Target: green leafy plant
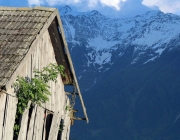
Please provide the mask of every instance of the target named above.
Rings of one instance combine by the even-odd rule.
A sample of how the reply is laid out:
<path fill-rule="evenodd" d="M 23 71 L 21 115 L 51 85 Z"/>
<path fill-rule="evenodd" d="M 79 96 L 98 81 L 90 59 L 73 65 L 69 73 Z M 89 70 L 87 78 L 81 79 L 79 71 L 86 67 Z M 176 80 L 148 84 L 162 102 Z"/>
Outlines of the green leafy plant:
<path fill-rule="evenodd" d="M 28 102 L 31 101 L 32 104 L 42 105 L 40 104 L 44 103 L 49 100 L 48 95 L 50 95 L 48 82 L 51 81 L 57 82 L 57 78 L 60 73 L 63 76 L 65 76 L 64 71 L 64 67 L 61 65 L 58 66 L 58 65 L 50 63 L 50 64 L 45 67 L 40 71 L 38 70 L 34 70 L 34 78 L 24 77 L 20 77 L 18 76 L 15 83 L 13 84 L 14 90 L 15 88 L 16 95 L 18 99 L 17 110 L 16 115 L 16 119 L 18 119 L 18 116 L 22 114 L 28 106 Z M 14 130 L 18 130 L 17 128 L 17 124 L 14 125 Z"/>
<path fill-rule="evenodd" d="M 13 130 L 14 130 L 14 134 L 17 135 L 19 134 L 20 126 L 17 124 L 15 124 Z"/>
<path fill-rule="evenodd" d="M 59 131 L 63 131 L 64 129 L 64 125 L 60 125 L 59 130 Z"/>
<path fill-rule="evenodd" d="M 65 124 L 64 126 L 64 124 L 60 123 L 59 130 L 59 132 L 62 132 L 64 129 Z"/>
<path fill-rule="evenodd" d="M 71 106 L 69 105 L 70 106 L 66 106 L 65 110 L 68 111 L 72 110 L 71 109 Z"/>

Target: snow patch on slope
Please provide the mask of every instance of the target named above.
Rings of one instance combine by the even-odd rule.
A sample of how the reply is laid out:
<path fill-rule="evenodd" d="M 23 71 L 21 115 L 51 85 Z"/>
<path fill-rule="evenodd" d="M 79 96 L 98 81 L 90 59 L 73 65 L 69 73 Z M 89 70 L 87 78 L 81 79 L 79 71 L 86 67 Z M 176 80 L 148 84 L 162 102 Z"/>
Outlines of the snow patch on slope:
<path fill-rule="evenodd" d="M 90 47 L 96 50 L 97 51 L 104 49 L 109 49 L 113 46 L 119 42 L 120 41 L 108 41 L 102 38 L 104 37 L 101 36 L 97 36 L 99 37 L 89 39 L 88 41 L 89 47 Z"/>
<path fill-rule="evenodd" d="M 142 64 L 145 64 L 151 61 L 153 61 L 159 56 L 155 56 L 145 62 Z"/>
<path fill-rule="evenodd" d="M 102 67 L 103 69 L 103 65 L 109 63 L 107 64 L 111 64 L 111 58 L 112 54 L 111 53 L 107 51 L 108 52 L 102 51 L 97 51 L 99 52 L 94 51 L 92 54 L 92 52 L 87 54 L 88 55 L 85 55 L 88 61 L 87 60 L 87 64 L 88 68 L 91 64 L 94 65 L 99 65 L 99 71 Z"/>
<path fill-rule="evenodd" d="M 108 63 L 110 63 L 112 54 L 108 52 L 102 52 L 102 54 L 98 54 L 100 55 L 96 56 L 95 63 L 100 65 Z"/>
<path fill-rule="evenodd" d="M 166 48 L 160 48 L 154 52 L 158 53 L 160 56 L 162 54 L 165 49 Z"/>
<path fill-rule="evenodd" d="M 169 42 L 172 38 L 172 37 L 177 35 L 178 34 L 179 34 L 180 25 L 178 24 L 176 24 L 176 26 L 172 23 L 165 22 L 165 23 L 154 22 L 154 23 L 150 24 L 152 25 L 147 25 L 147 27 L 146 27 L 138 32 L 138 30 L 137 29 L 137 34 L 138 36 L 132 43 L 140 45 L 142 45 L 152 46 L 156 43 L 158 43 L 158 47 L 161 43 L 162 45 L 165 41 L 166 43 Z M 157 48 L 157 45 L 156 46 Z"/>

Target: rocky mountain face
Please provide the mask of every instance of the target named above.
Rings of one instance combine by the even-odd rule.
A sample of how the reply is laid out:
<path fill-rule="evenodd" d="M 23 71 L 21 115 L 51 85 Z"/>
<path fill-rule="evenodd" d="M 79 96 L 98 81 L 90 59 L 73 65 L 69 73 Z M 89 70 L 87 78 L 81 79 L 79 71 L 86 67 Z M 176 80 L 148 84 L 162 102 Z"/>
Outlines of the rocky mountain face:
<path fill-rule="evenodd" d="M 86 81 L 87 85 L 83 85 L 83 90 L 88 90 L 90 83 L 96 83 L 97 78 L 99 74 L 104 72 L 111 68 L 111 67 L 116 61 L 124 56 L 127 50 L 131 49 L 131 59 L 128 63 L 131 65 L 138 63 L 145 64 L 156 59 L 160 57 L 162 53 L 166 50 L 170 51 L 175 48 L 172 43 L 176 44 L 176 46 L 180 44 L 179 40 L 180 34 L 180 17 L 176 15 L 170 14 L 165 14 L 159 11 L 150 11 L 143 15 L 132 18 L 124 19 L 111 19 L 106 17 L 102 15 L 97 11 L 93 11 L 85 13 L 80 13 L 73 11 L 70 7 L 66 6 L 60 10 L 67 41 L 71 50 L 74 59 L 78 66 L 77 70 L 80 81 L 88 80 L 87 79 L 86 75 L 95 75 L 88 81 Z"/>
<path fill-rule="evenodd" d="M 90 119 L 90 123 L 88 126 L 78 121 L 75 129 L 72 129 L 71 139 L 78 140 L 122 139 L 123 140 L 173 140 L 180 139 L 180 134 L 178 130 L 180 127 L 180 122 L 179 118 L 180 114 L 180 62 L 180 16 L 169 14 L 165 14 L 159 11 L 150 11 L 144 14 L 132 18 L 122 19 L 114 19 L 108 18 L 96 11 L 80 13 L 74 11 L 69 7 L 65 5 L 60 11 L 66 37 L 82 92 Z M 82 128 L 85 132 L 81 134 Z"/>

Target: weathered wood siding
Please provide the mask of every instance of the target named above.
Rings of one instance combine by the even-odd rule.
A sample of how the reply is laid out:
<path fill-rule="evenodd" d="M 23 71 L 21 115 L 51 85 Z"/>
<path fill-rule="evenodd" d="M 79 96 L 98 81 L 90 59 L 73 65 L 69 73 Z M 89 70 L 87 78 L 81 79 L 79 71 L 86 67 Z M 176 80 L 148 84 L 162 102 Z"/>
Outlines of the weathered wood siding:
<path fill-rule="evenodd" d="M 60 122 L 61 122 L 61 119 L 64 119 L 64 130 L 62 131 L 61 140 L 69 140 L 70 122 L 69 112 L 65 109 L 69 104 L 69 100 L 65 93 L 63 84 L 60 74 L 58 77 L 57 83 L 51 82 L 49 83 L 51 88 L 50 87 L 51 96 L 49 96 L 49 101 L 41 106 L 34 106 L 31 111 L 28 107 L 24 113 L 21 120 L 21 126 L 20 131 L 18 136 L 18 140 L 57 140 Z M 46 66 L 50 63 L 56 63 L 54 52 L 48 31 L 46 31 L 41 39 L 39 39 L 38 43 L 34 44 L 31 47 L 29 51 L 22 61 L 19 66 L 9 80 L 6 86 L 8 94 L 0 94 L 0 140 L 13 140 L 13 128 L 15 120 L 16 107 L 18 100 L 15 96 L 14 89 L 11 87 L 15 81 L 17 76 L 23 76 L 33 77 L 33 70 L 37 69 L 41 69 Z M 50 130 L 47 130 L 47 123 Z M 50 114 L 51 117 L 46 117 Z M 49 138 L 46 137 L 49 135 Z M 30 107 L 30 102 L 29 105 Z"/>

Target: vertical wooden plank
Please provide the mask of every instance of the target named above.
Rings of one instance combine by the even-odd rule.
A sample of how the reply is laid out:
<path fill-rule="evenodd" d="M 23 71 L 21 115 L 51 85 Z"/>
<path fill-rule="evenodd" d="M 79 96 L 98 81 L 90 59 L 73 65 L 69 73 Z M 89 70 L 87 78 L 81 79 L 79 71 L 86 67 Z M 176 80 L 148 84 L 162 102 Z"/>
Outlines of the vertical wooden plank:
<path fill-rule="evenodd" d="M 66 124 L 67 126 L 67 117 L 66 116 L 68 115 L 64 114 L 63 117 L 64 122 L 63 126 L 64 124 L 63 130 L 61 135 L 61 139 L 64 140 L 65 140 L 65 137 L 67 128 Z"/>
<path fill-rule="evenodd" d="M 4 128 L 4 135 L 3 140 L 9 140 L 13 139 L 13 134 L 14 130 L 13 130 L 15 119 L 16 112 L 17 98 L 7 95 L 8 96 L 8 100 L 6 112 L 6 118 Z"/>
<path fill-rule="evenodd" d="M 43 61 L 41 62 L 43 62 L 42 66 L 43 64 L 43 67 L 48 65 L 49 63 L 53 63 L 51 60 L 51 58 L 49 56 L 51 52 L 52 44 L 51 47 L 48 43 L 48 32 L 46 32 L 43 37 L 44 39 L 43 38 L 43 43 L 41 44 L 43 44 L 42 48 L 43 52 L 42 50 L 43 54 L 41 54 L 47 56 L 45 57 L 44 57 Z M 46 102 L 46 107 L 48 110 L 52 110 L 53 112 L 52 105 L 53 100 L 52 102 L 53 99 L 52 96 L 53 95 L 49 96 L 49 100 L 50 101 Z M 51 83 L 53 82 L 49 82 L 50 87 L 51 85 Z M 51 94 L 52 94 L 52 90 L 50 89 Z"/>
<path fill-rule="evenodd" d="M 44 54 L 42 49 L 43 47 L 43 42 L 44 38 L 43 38 L 39 41 L 38 48 L 39 52 L 38 50 L 39 53 L 38 56 L 39 70 L 42 70 L 43 66 L 44 68 L 44 63 L 47 63 L 43 61 L 45 60 L 42 60 L 42 56 L 46 54 Z M 45 55 L 44 58 L 46 57 Z"/>
<path fill-rule="evenodd" d="M 33 110 L 32 113 L 30 120 L 28 131 L 27 138 L 27 140 L 33 140 L 33 138 L 34 126 L 36 114 L 37 108 L 37 106 L 35 105 Z"/>
<path fill-rule="evenodd" d="M 35 69 L 38 69 L 39 71 L 39 47 L 41 44 L 41 40 L 43 39 L 40 39 L 38 44 L 36 48 L 34 54 L 35 52 L 35 61 L 34 59 L 35 63 Z"/>
<path fill-rule="evenodd" d="M 60 96 L 60 102 L 61 100 L 60 104 L 61 110 L 65 111 L 64 110 L 65 105 L 66 107 L 66 102 L 65 104 L 66 100 L 65 96 L 66 96 L 64 91 L 64 87 L 62 81 L 60 81 L 60 94 L 59 92 Z"/>
<path fill-rule="evenodd" d="M 51 93 L 51 109 L 54 113 L 55 109 L 55 97 L 56 99 L 55 95 L 54 82 L 50 82 L 51 86 L 50 84 L 51 90 L 50 89 Z"/>
<path fill-rule="evenodd" d="M 57 84 L 59 85 L 59 89 L 57 90 L 59 95 L 59 107 L 62 112 L 64 112 L 64 110 L 66 106 L 66 95 L 64 91 L 64 87 L 63 83 L 61 79 L 61 77 L 59 74 L 58 79 L 58 83 Z"/>
<path fill-rule="evenodd" d="M 49 61 L 48 58 L 49 60 L 48 55 L 49 55 L 48 52 L 47 47 L 47 43 L 46 32 L 43 37 L 44 38 L 43 43 L 43 47 L 42 45 L 43 49 L 42 47 L 43 51 L 43 52 L 46 57 L 44 57 L 44 59 L 43 64 L 46 65 L 50 62 Z M 49 45 L 49 47 L 50 47 L 50 46 Z"/>
<path fill-rule="evenodd" d="M 57 140 L 58 133 L 59 129 L 59 126 L 61 121 L 62 113 L 63 113 L 65 112 L 61 110 L 63 110 L 63 106 L 60 106 L 60 93 L 63 93 L 61 92 L 61 88 L 62 84 L 61 86 L 57 83 L 60 83 L 59 81 L 56 83 L 53 83 L 52 87 L 52 91 L 54 94 L 54 102 L 53 102 L 55 107 L 55 111 L 52 122 L 49 136 L 48 140 Z"/>
<path fill-rule="evenodd" d="M 67 130 L 66 139 L 67 140 L 69 140 L 70 131 L 70 127 L 71 125 L 70 123 Z"/>
<path fill-rule="evenodd" d="M 32 61 L 31 59 L 32 63 L 31 61 L 32 64 L 32 68 L 31 73 L 32 73 L 32 77 L 34 77 L 34 73 L 33 72 L 36 67 L 35 66 L 35 58 L 36 60 L 34 50 L 31 56 L 32 58 L 31 57 Z"/>
<path fill-rule="evenodd" d="M 40 70 L 42 69 L 40 69 L 42 64 L 40 62 L 40 57 L 41 53 L 40 46 L 42 45 L 42 41 L 40 41 L 38 46 L 37 47 L 37 59 L 36 57 L 37 61 L 37 69 Z M 44 38 L 40 39 L 43 40 L 43 39 Z"/>
<path fill-rule="evenodd" d="M 45 60 L 46 62 L 45 58 L 47 57 L 43 54 L 45 54 L 44 51 L 44 44 L 42 42 L 42 45 L 40 47 L 40 51 L 41 55 L 40 60 L 41 65 L 40 68 L 41 69 L 44 67 L 43 64 Z"/>
<path fill-rule="evenodd" d="M 37 109 L 35 121 L 34 130 L 33 140 L 41 140 L 42 138 L 43 127 L 44 117 L 44 109 L 43 108 L 38 106 Z"/>
<path fill-rule="evenodd" d="M 62 140 L 66 140 L 68 131 L 68 128 L 70 124 L 70 118 L 69 111 L 65 111 L 64 109 L 64 117 L 63 115 L 64 121 L 64 129 L 63 129 L 61 138 Z M 66 100 L 65 104 L 67 107 L 69 104 L 69 100 L 67 98 L 67 102 Z"/>
<path fill-rule="evenodd" d="M 27 135 L 27 131 L 28 119 L 29 115 L 28 117 L 29 110 L 29 107 L 31 103 L 30 101 L 28 104 L 28 108 L 24 111 L 21 122 L 20 126 L 21 125 L 18 137 L 18 140 L 25 140 Z"/>
<path fill-rule="evenodd" d="M 48 30 L 45 35 L 46 36 L 44 36 L 46 41 L 44 43 L 45 54 L 48 54 L 46 58 L 48 60 L 46 62 L 48 63 L 46 64 L 53 63 L 51 60 L 51 59 L 50 55 L 52 51 L 51 52 L 52 47 L 53 49 L 52 44 L 51 45 L 48 41 Z"/>
<path fill-rule="evenodd" d="M 28 58 L 28 61 L 26 63 L 26 76 L 30 78 L 31 79 L 32 78 L 31 75 L 32 77 L 31 72 L 31 58 Z"/>
<path fill-rule="evenodd" d="M 13 130 L 15 122 L 16 111 L 17 109 L 18 98 L 12 97 L 11 96 L 12 100 L 11 113 L 11 119 L 9 125 L 11 125 L 10 129 L 11 127 L 11 129 L 9 137 L 10 136 L 9 138 L 10 140 L 13 139 L 14 128 Z M 11 91 L 11 93 L 12 93 L 12 92 Z"/>
<path fill-rule="evenodd" d="M 57 140 L 57 139 L 59 128 L 60 123 L 61 119 L 61 113 L 59 112 L 56 113 L 55 112 L 53 118 L 50 131 L 49 135 L 48 140 Z"/>
<path fill-rule="evenodd" d="M 44 121 L 43 126 L 43 134 L 42 132 L 43 137 L 42 140 L 45 140 L 46 133 L 46 129 L 45 122 L 47 121 Z M 46 120 L 46 117 L 45 118 Z"/>
<path fill-rule="evenodd" d="M 69 115 L 66 114 L 65 116 L 64 127 L 63 133 L 62 136 L 62 140 L 66 140 L 68 131 L 68 128 L 70 124 L 70 119 Z"/>
<path fill-rule="evenodd" d="M 49 110 L 51 110 L 51 96 L 50 95 L 48 96 L 49 100 L 45 103 L 45 107 Z"/>
<path fill-rule="evenodd" d="M 59 112 L 63 109 L 62 108 L 60 105 L 60 98 L 61 98 L 59 93 L 60 89 L 60 86 L 57 84 L 55 84 L 55 93 L 54 91 L 55 97 L 55 112 Z"/>
<path fill-rule="evenodd" d="M 4 115 L 5 108 L 6 98 L 6 94 L 3 94 L 3 92 L 0 96 L 0 104 L 1 102 L 0 109 L 0 140 L 1 140 L 3 135 L 2 136 L 3 129 Z"/>
<path fill-rule="evenodd" d="M 5 133 L 7 120 L 7 116 L 8 112 L 7 114 L 8 110 L 7 107 L 8 109 L 9 95 L 6 95 L 6 100 L 4 114 L 3 126 L 2 131 L 2 140 L 5 140 Z"/>

